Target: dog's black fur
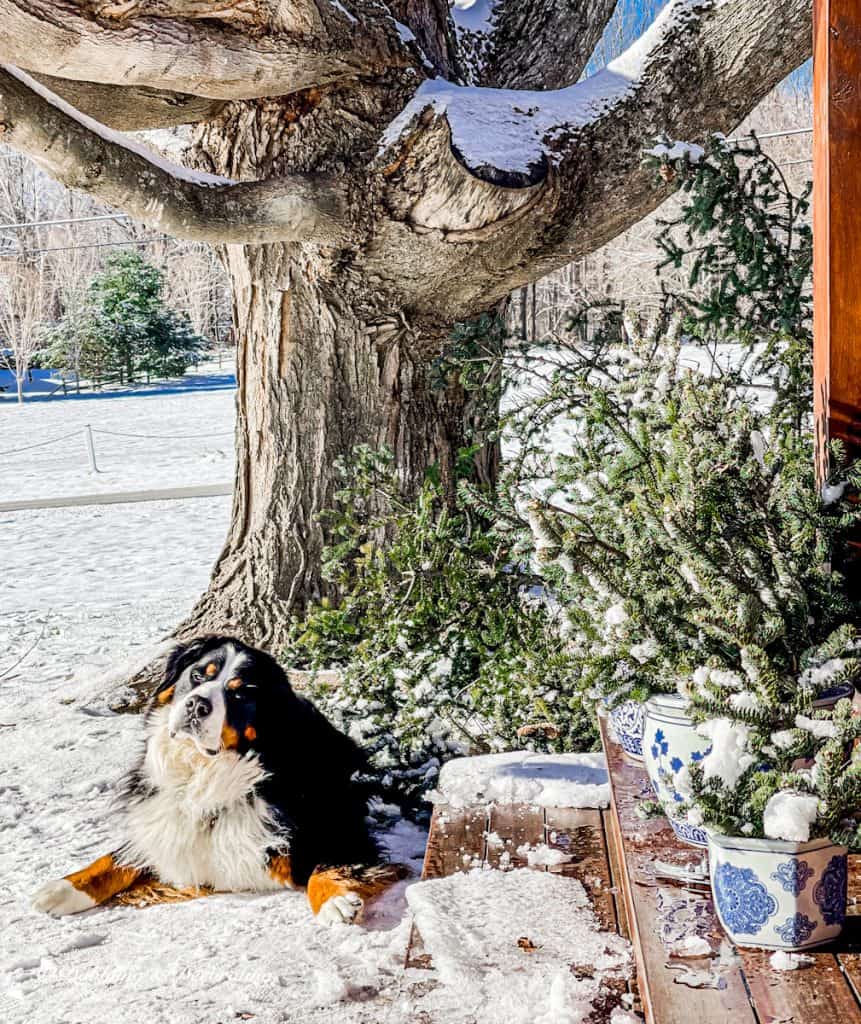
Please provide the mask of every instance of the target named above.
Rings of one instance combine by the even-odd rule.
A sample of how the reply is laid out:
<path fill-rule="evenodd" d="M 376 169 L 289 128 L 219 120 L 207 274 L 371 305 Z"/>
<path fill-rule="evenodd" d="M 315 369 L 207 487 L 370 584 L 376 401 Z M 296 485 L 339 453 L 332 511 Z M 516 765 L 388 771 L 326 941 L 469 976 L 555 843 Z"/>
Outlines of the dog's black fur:
<path fill-rule="evenodd" d="M 365 755 L 352 740 L 336 729 L 310 701 L 294 692 L 282 667 L 268 654 L 227 636 L 207 636 L 175 648 L 167 662 L 164 680 L 154 693 L 149 713 L 161 706 L 158 698 L 176 684 L 185 668 L 228 643 L 246 655 L 248 660 L 239 670 L 239 677 L 255 686 L 227 693 L 227 722 L 238 733 L 237 753 L 255 752 L 268 775 L 258 786 L 259 796 L 270 806 L 289 851 L 293 883 L 304 887 L 315 868 L 348 865 L 378 865 L 385 860 L 367 825 L 367 791 L 352 777 L 365 767 Z M 130 799 L 146 794 L 147 783 L 142 760 L 127 780 L 126 793 Z M 249 725 L 253 731 L 251 741 L 245 737 Z"/>

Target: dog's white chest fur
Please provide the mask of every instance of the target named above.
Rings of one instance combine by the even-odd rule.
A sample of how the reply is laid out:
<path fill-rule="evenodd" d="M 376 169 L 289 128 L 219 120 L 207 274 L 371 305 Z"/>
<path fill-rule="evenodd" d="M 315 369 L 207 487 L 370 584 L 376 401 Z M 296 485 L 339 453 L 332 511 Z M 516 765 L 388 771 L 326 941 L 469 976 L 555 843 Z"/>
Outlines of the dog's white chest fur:
<path fill-rule="evenodd" d="M 284 841 L 276 835 L 268 805 L 253 791 L 265 774 L 257 758 L 241 757 L 230 750 L 211 756 L 200 751 L 192 739 L 169 737 L 166 709 L 152 716 L 148 731 L 147 748 L 143 771 L 154 792 L 142 797 L 133 797 L 127 807 L 125 824 L 127 843 L 124 853 L 137 865 L 153 870 L 162 882 L 178 887 L 209 886 L 221 891 L 278 889 L 282 887 L 266 871 L 267 849 L 276 846 L 283 851 Z"/>

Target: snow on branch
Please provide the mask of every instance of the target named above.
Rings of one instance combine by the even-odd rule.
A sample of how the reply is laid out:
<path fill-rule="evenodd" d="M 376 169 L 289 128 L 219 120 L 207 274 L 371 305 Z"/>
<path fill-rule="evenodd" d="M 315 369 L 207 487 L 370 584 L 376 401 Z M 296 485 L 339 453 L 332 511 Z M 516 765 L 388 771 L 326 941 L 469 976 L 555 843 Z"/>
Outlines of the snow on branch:
<path fill-rule="evenodd" d="M 343 239 L 342 192 L 334 182 L 318 176 L 298 175 L 272 181 L 238 182 L 173 164 L 149 149 L 77 111 L 23 71 L 0 64 L 0 139 L 29 157 L 66 186 L 88 192 L 150 226 L 180 238 L 233 244 L 246 242 L 307 241 L 336 244 Z"/>
<path fill-rule="evenodd" d="M 673 0 L 658 16 L 649 30 L 628 50 L 591 77 L 561 90 L 538 91 L 459 86 L 440 78 L 422 82 L 409 104 L 388 128 L 382 143 L 384 150 L 395 142 L 427 107 L 448 120 L 453 147 L 467 167 L 486 177 L 496 171 L 503 175 L 524 175 L 534 180 L 542 175 L 549 161 L 557 163 L 567 155 L 563 137 L 596 122 L 633 95 L 645 79 L 650 63 L 663 57 L 667 41 L 677 37 L 681 29 L 699 16 L 699 11 L 714 5 L 707 0 Z"/>
<path fill-rule="evenodd" d="M 673 188 L 644 167 L 644 153 L 662 136 L 699 143 L 715 132 L 732 130 L 758 101 L 810 55 L 811 15 L 809 0 L 669 0 L 650 28 L 626 52 L 587 79 L 559 90 L 537 91 L 460 86 L 440 78 L 425 81 L 382 136 L 379 159 L 389 182 L 388 206 L 394 219 L 411 225 L 415 233 L 434 229 L 440 243 L 494 240 L 493 248 L 484 247 L 481 262 L 454 253 L 448 258 L 460 275 L 466 275 L 489 302 L 526 283 L 538 260 L 543 274 L 609 241 L 653 210 Z M 461 166 L 461 179 L 449 172 L 444 193 L 431 167 L 454 159 Z M 478 202 L 463 203 L 471 176 L 487 185 Z M 517 191 L 533 195 L 527 217 L 511 214 L 526 207 L 515 198 Z M 480 225 L 481 236 L 469 229 Z"/>
<path fill-rule="evenodd" d="M 207 6 L 193 3 L 135 4 L 133 10 L 147 13 L 126 19 L 95 18 L 73 0 L 0 0 L 0 61 L 32 72 L 88 82 L 147 87 L 224 100 L 282 95 L 398 66 L 415 66 L 416 58 L 398 35 L 392 20 L 367 0 L 368 16 L 359 26 L 334 5 L 326 5 L 325 19 L 318 17 L 307 33 L 296 31 L 294 14 L 308 6 L 284 1 L 275 5 L 275 23 L 266 31 L 254 30 L 242 24 L 223 25 L 211 18 L 150 16 L 149 9 L 160 6 L 169 14 L 181 8 Z"/>

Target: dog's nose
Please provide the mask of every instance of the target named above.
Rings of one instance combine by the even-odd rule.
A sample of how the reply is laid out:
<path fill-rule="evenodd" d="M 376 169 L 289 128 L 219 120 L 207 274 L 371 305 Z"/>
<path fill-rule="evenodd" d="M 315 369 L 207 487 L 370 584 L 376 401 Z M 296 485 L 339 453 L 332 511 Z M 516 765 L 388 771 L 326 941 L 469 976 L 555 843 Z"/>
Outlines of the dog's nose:
<path fill-rule="evenodd" d="M 187 715 L 191 718 L 203 718 L 209 715 L 212 710 L 212 704 L 207 698 L 200 695 L 191 695 L 186 701 L 186 709 Z"/>

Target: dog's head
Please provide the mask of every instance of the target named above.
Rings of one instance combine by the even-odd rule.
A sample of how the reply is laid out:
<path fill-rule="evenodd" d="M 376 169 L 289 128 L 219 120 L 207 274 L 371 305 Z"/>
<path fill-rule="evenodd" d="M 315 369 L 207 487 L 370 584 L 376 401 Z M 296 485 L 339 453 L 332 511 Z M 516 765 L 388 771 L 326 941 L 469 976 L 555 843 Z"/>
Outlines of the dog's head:
<path fill-rule="evenodd" d="M 284 671 L 271 656 L 230 637 L 212 635 L 175 648 L 167 660 L 165 678 L 154 694 L 153 707 L 169 707 L 168 726 L 171 737 L 192 737 L 200 748 L 213 755 L 225 750 L 234 750 L 240 753 L 261 748 L 266 734 L 294 694 Z"/>

